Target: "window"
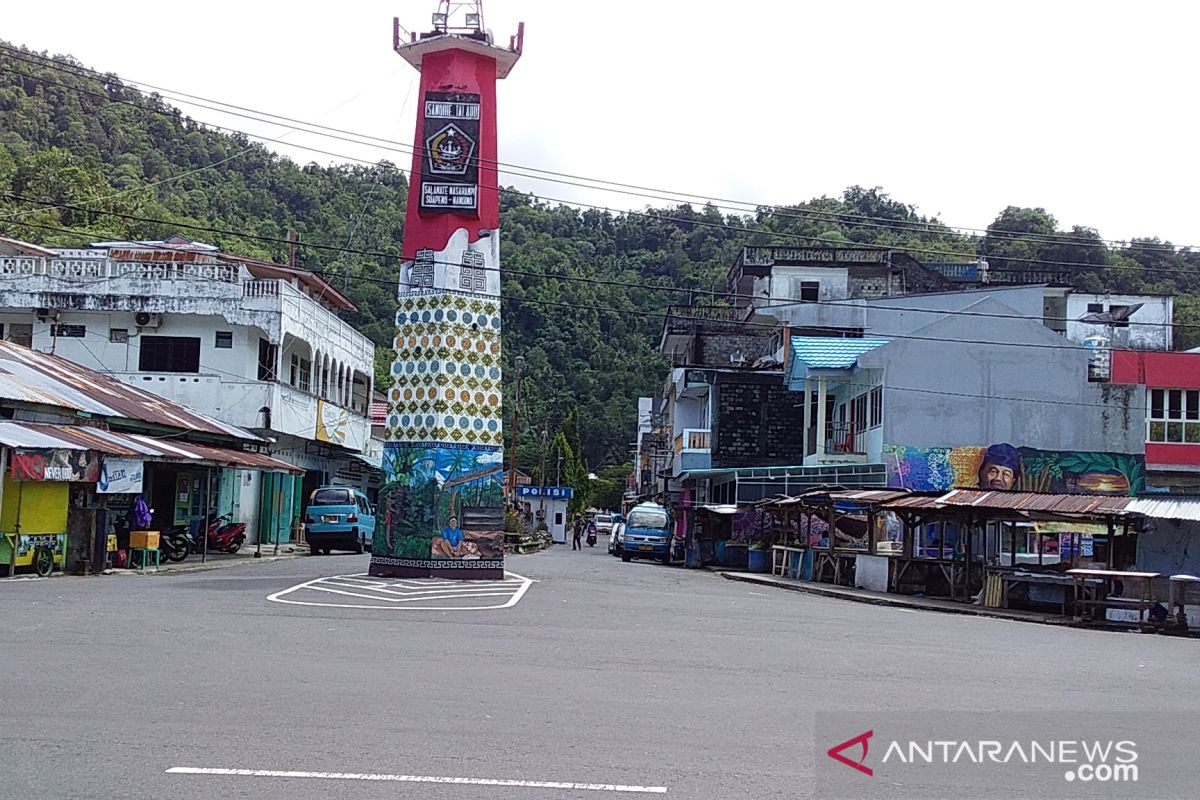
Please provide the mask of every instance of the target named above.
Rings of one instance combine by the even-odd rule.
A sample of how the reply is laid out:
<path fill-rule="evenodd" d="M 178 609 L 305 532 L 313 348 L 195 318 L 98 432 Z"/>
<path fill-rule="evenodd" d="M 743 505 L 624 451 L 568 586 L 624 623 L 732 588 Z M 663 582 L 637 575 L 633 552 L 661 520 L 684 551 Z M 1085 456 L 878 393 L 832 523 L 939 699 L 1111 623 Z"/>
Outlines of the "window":
<path fill-rule="evenodd" d="M 51 326 L 51 336 L 63 338 L 83 338 L 86 334 L 85 325 L 75 325 L 58 323 Z"/>
<path fill-rule="evenodd" d="M 1200 444 L 1200 390 L 1158 389 L 1150 389 L 1147 436 L 1147 441 L 1152 442 L 1181 443 Z"/>
<path fill-rule="evenodd" d="M 140 338 L 139 361 L 139 370 L 153 372 L 199 373 L 200 355 L 201 340 L 197 337 L 143 336 Z"/>
<path fill-rule="evenodd" d="M 1104 309 L 1103 308 L 1103 304 L 1099 303 L 1087 303 L 1087 313 L 1102 313 Z"/>
<path fill-rule="evenodd" d="M 29 348 L 32 348 L 32 333 L 33 325 L 30 323 L 14 323 L 9 326 L 7 340 L 15 344 Z"/>
<path fill-rule="evenodd" d="M 864 393 L 853 399 L 853 415 L 852 419 L 854 430 L 859 431 L 866 429 L 868 425 L 868 394 Z"/>
<path fill-rule="evenodd" d="M 800 286 L 800 295 L 799 299 L 803 302 L 815 302 L 819 300 L 820 283 L 817 281 L 801 281 Z"/>
<path fill-rule="evenodd" d="M 636 528 L 658 530 L 666 530 L 668 518 L 664 513 L 651 510 L 642 510 L 638 509 L 631 512 L 627 526 L 629 528 Z"/>
<path fill-rule="evenodd" d="M 355 503 L 351 490 L 344 488 L 323 488 L 315 491 L 310 500 L 310 505 L 317 506 L 350 505 Z"/>
<path fill-rule="evenodd" d="M 109 336 L 110 343 L 128 343 L 128 329 L 118 329 L 114 328 L 110 329 Z"/>
<path fill-rule="evenodd" d="M 870 427 L 874 428 L 882 425 L 883 406 L 883 386 L 878 386 L 871 389 L 870 394 Z"/>
<path fill-rule="evenodd" d="M 311 391 L 311 373 L 312 365 L 310 360 L 299 358 L 299 388 L 303 391 Z"/>
<path fill-rule="evenodd" d="M 218 349 L 233 349 L 233 340 L 231 331 L 217 331 L 215 334 L 215 341 L 214 346 Z"/>
<path fill-rule="evenodd" d="M 277 379 L 276 369 L 277 355 L 277 346 L 272 344 L 265 339 L 260 339 L 257 375 L 257 380 L 268 381 L 272 381 Z"/>

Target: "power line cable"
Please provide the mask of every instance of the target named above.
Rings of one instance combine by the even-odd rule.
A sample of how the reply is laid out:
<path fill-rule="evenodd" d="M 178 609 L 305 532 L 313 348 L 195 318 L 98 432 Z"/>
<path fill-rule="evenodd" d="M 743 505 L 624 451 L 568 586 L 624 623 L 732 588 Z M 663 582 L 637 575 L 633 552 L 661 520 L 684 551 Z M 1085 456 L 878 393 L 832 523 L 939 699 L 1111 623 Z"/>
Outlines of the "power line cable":
<path fill-rule="evenodd" d="M 766 304 L 754 308 L 766 308 L 808 305 L 862 309 L 871 308 L 862 300 L 830 300 L 800 301 L 785 297 L 763 297 L 751 294 L 735 293 L 720 293 L 712 290 L 641 283 L 611 279 L 541 273 L 498 267 L 483 267 L 477 269 L 504 274 L 655 291 L 709 295 L 715 300 L 720 299 L 759 301 L 765 300 Z M 291 244 L 290 240 L 185 223 L 180 223 L 110 211 L 109 216 L 142 222 L 280 244 Z M 890 305 L 878 307 L 890 310 L 945 316 L 965 316 L 1007 319 L 1022 319 L 1044 323 L 1047 318 L 1023 315 L 899 306 Z M 328 245 L 312 245 L 297 243 L 315 249 L 380 258 L 401 259 L 393 253 L 352 249 Z M 1200 328 L 1200 323 L 1182 323 L 1127 320 L 1127 326 L 1165 327 L 1170 328 Z M 323 277 L 339 277 L 388 285 L 399 285 L 389 281 L 322 270 L 314 273 Z M 1 191 L 0 196 L 27 203 L 49 203 Z M 69 229 L 12 221 L 12 224 L 49 228 L 60 232 L 79 233 Z M 60 204 L 54 207 L 73 210 L 81 208 L 71 204 Z M 448 266 L 462 266 L 434 259 L 433 263 Z M 1097 324 L 1063 318 L 1055 321 Z M 157 242 L 145 246 L 157 246 Z"/>
<path fill-rule="evenodd" d="M 989 395 L 895 386 L 883 386 L 886 392 L 897 391 L 977 400 L 981 399 L 1076 407 L 1113 408 L 1115 404 L 1085 402 L 1009 396 Z M 501 297 L 504 301 L 572 308 L 581 308 L 610 313 L 627 313 L 629 312 L 602 306 L 592 306 L 528 298 Z M 904 338 L 966 344 L 985 344 L 1042 347 L 1055 347 L 1052 345 L 1022 345 L 1013 343 L 944 339 L 925 337 L 882 335 L 878 338 Z M 695 366 L 688 369 L 711 369 L 736 373 L 763 374 L 769 371 L 745 367 L 709 367 Z M 241 381 L 251 381 L 246 376 L 201 363 L 203 370 L 220 375 L 226 375 Z M 870 390 L 881 384 L 848 381 L 840 384 L 852 389 Z M 97 370 L 111 375 L 140 373 L 142 370 L 116 371 L 101 368 Z M 104 363 L 86 344 L 80 342 L 99 364 Z M 103 333 L 85 330 L 83 334 L 107 339 Z M 322 392 L 305 392 L 313 397 L 326 398 Z M 276 383 L 291 385 L 277 378 Z M 252 386 L 242 399 L 252 391 Z M 783 366 L 776 372 L 783 373 Z M 778 326 L 772 326 L 772 330 L 778 330 Z"/>
<path fill-rule="evenodd" d="M 771 216 L 803 220 L 813 216 L 847 220 L 858 227 L 869 227 L 917 233 L 936 233 L 929 226 L 941 226 L 947 232 L 969 236 L 981 234 L 995 237 L 1038 241 L 1050 244 L 1075 245 L 1097 243 L 1119 245 L 1150 252 L 1157 248 L 1166 254 L 1197 248 L 1191 245 L 1147 244 L 1144 240 L 1135 246 L 1128 241 L 1098 238 L 1082 242 L 1077 234 L 993 231 L 989 228 L 952 225 L 936 220 L 890 220 L 859 213 L 818 210 L 800 211 L 792 204 L 769 204 L 724 198 L 596 178 L 496 160 L 479 158 L 478 163 L 510 169 L 503 171 L 529 178 L 606 191 L 603 186 L 637 191 L 619 193 L 675 202 L 680 198 L 703 201 L 707 204 L 741 213 L 765 213 Z M 427 150 L 400 141 L 347 130 L 212 99 L 132 79 L 121 80 L 122 87 L 143 87 L 156 90 L 162 97 L 186 104 L 261 122 L 266 117 L 309 128 L 292 128 L 317 135 L 323 131 L 357 138 L 352 143 L 365 144 L 361 139 L 392 146 L 383 149 L 400 149 L 410 154 Z M 15 56 L 19 60 L 75 76 L 107 81 L 112 77 L 86 67 L 71 65 L 29 52 L 43 62 Z M 601 185 L 593 186 L 555 179 L 567 178 Z M 25 55 L 26 51 L 0 44 L 0 48 Z M 673 199 L 636 193 L 648 192 L 673 195 Z M 535 173 L 510 172 L 511 168 Z M 746 207 L 735 209 L 722 203 Z M 227 108 L 246 113 L 235 114 Z M 787 214 L 782 209 L 793 210 Z"/>
<path fill-rule="evenodd" d="M 689 219 L 647 212 L 623 209 L 523 192 L 508 187 L 480 185 L 483 190 L 494 189 L 500 193 L 513 194 L 525 198 L 531 197 L 564 205 L 676 223 L 682 225 L 703 227 L 810 242 L 827 246 L 831 244 L 830 239 L 788 232 L 778 232 L 715 222 L 701 218 Z M 306 145 L 284 142 L 279 139 L 210 123 L 192 120 L 198 125 L 267 142 L 271 142 L 343 160 L 378 166 L 379 163 Z M 860 243 L 854 246 L 865 249 L 894 250 L 933 255 L 940 258 L 959 257 L 975 261 L 981 257 L 978 252 L 964 252 L 928 247 L 886 245 L 871 243 Z M 13 70 L 0 68 L 0 71 L 8 72 L 70 90 L 102 98 L 109 102 L 125 104 L 146 111 L 174 118 L 176 114 L 146 105 L 112 98 L 102 94 Z M 1042 266 L 1079 267 L 1085 270 L 1128 269 L 1125 265 L 1094 264 L 1089 262 L 1060 261 L 1008 255 L 996 257 L 1008 261 Z M 323 135 L 362 146 L 388 150 L 398 149 L 310 130 L 298 129 L 316 135 Z M 680 202 L 674 198 L 666 198 L 623 191 L 619 193 L 672 202 Z M 511 170 L 502 170 L 506 174 L 542 180 L 548 179 Z M 593 189 L 597 187 L 557 179 L 553 182 Z M 409 172 L 389 163 L 395 171 L 406 178 L 410 177 Z M 1157 268 L 1144 266 L 1139 263 L 1137 267 L 1149 272 L 1163 272 Z M 212 110 L 237 116 L 247 117 L 217 108 Z M 747 209 L 726 208 L 741 213 L 748 213 Z M 256 119 L 267 124 L 277 124 L 268 120 Z M 411 154 L 412 147 L 407 145 L 407 152 Z M 1081 244 L 1076 238 L 1070 243 Z M 1195 274 L 1185 270 L 1177 270 L 1189 274 Z M 784 216 L 776 210 L 775 216 Z"/>
<path fill-rule="evenodd" d="M 832 337 L 837 338 L 874 338 L 937 342 L 949 344 L 1004 346 L 1038 349 L 1067 350 L 1077 353 L 1085 349 L 1080 345 L 1072 344 L 1029 343 L 953 338 L 879 332 L 868 337 Z M 609 314 L 619 314 L 626 317 L 632 315 L 664 320 L 670 313 L 670 308 L 657 310 L 628 309 L 534 298 L 503 295 L 498 298 L 502 302 L 536 305 L 577 310 L 586 310 Z M 759 322 L 752 320 L 728 320 L 732 324 L 755 328 L 761 328 L 769 332 L 780 332 L 783 327 L 780 322 Z M 356 278 L 367 282 L 384 283 L 390 286 L 392 282 L 381 279 Z M 954 312 L 941 312 L 941 316 L 953 316 Z M 147 242 L 147 246 L 155 246 Z"/>

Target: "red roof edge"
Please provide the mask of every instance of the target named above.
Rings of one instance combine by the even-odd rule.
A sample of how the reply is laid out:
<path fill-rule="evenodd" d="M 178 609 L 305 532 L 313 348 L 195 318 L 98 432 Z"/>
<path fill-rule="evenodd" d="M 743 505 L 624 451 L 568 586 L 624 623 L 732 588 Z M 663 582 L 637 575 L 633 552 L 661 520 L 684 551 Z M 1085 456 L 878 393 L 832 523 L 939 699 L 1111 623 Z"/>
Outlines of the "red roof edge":
<path fill-rule="evenodd" d="M 349 311 L 358 311 L 357 305 L 325 278 L 319 274 L 310 270 L 301 269 L 231 254 L 221 253 L 220 258 L 242 263 L 257 277 L 288 278 L 297 278 L 311 288 L 317 289 L 323 298 L 327 298 L 340 308 Z"/>

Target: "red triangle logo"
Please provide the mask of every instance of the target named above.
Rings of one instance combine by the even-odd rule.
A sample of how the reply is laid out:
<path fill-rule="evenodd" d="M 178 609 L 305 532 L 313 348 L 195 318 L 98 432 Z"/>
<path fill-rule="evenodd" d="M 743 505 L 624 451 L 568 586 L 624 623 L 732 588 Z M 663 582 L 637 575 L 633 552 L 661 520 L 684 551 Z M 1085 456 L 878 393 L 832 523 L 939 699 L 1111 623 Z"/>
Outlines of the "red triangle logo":
<path fill-rule="evenodd" d="M 828 756 L 844 764 L 869 776 L 873 776 L 873 770 L 864 764 L 868 754 L 869 741 L 873 734 L 873 729 L 861 734 L 836 745 L 827 751 Z M 861 755 L 857 761 L 852 760 L 842 753 L 846 750 L 860 745 L 862 749 Z"/>

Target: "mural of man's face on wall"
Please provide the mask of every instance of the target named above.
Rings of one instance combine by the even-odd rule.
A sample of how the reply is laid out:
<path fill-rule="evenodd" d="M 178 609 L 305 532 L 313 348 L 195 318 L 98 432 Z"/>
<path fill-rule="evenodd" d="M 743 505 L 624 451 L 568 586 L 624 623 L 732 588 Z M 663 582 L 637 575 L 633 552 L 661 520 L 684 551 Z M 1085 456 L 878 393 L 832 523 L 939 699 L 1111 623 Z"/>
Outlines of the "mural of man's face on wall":
<path fill-rule="evenodd" d="M 980 489 L 1008 491 L 1013 489 L 1020 478 L 1022 465 L 1020 452 L 1014 447 L 1008 444 L 996 444 L 989 447 L 985 453 L 978 473 L 978 485 Z"/>

